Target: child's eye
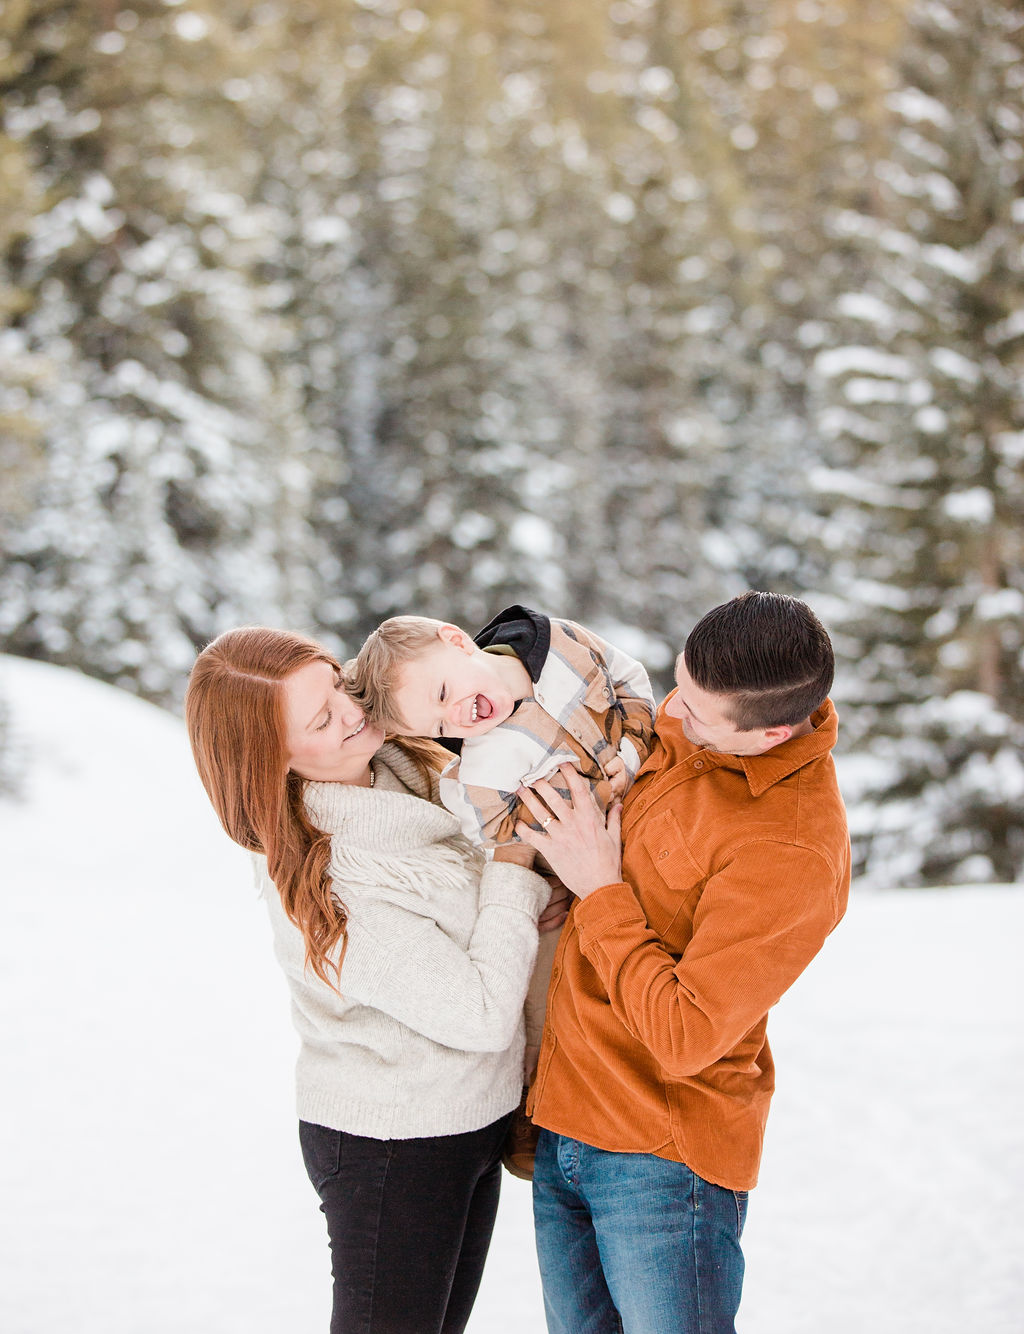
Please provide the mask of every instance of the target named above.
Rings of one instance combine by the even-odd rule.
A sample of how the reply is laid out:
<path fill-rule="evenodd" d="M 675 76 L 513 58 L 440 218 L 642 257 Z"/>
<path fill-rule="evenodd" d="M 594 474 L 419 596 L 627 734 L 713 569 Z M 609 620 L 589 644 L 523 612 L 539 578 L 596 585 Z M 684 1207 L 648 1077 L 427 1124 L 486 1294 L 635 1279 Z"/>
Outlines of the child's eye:
<path fill-rule="evenodd" d="M 329 709 L 325 722 L 315 728 L 315 731 L 320 732 L 324 731 L 330 724 L 332 720 L 332 713 Z"/>
<path fill-rule="evenodd" d="M 441 703 L 444 703 L 446 699 L 447 693 L 446 685 L 442 684 L 439 697 Z"/>
<path fill-rule="evenodd" d="M 443 728 L 443 724 L 439 724 L 437 734 L 437 736 L 440 740 L 444 735 Z"/>

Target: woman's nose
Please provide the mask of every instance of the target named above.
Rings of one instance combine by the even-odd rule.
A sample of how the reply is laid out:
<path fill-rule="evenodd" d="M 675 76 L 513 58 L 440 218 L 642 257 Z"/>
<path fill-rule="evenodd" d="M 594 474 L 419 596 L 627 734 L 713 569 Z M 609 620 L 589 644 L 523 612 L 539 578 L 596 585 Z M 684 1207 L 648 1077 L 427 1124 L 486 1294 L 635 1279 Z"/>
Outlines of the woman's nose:
<path fill-rule="evenodd" d="M 363 719 L 363 712 L 359 705 L 346 695 L 343 698 L 343 702 L 339 710 L 342 721 L 347 726 L 356 726 Z"/>

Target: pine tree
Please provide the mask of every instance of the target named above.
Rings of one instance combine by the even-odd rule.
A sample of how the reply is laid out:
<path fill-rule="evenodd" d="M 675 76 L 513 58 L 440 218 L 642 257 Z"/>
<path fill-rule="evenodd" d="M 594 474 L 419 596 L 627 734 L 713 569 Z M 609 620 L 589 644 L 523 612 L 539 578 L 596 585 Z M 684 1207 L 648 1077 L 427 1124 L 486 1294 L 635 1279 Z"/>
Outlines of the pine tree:
<path fill-rule="evenodd" d="M 835 591 L 843 604 L 843 655 L 858 666 L 843 682 L 852 739 L 862 756 L 853 795 L 861 812 L 857 834 L 862 867 L 884 882 L 1016 878 L 1024 861 L 1023 769 L 1024 711 L 1020 672 L 1024 601 L 1022 464 L 1024 313 L 1021 199 L 1024 195 L 1024 80 L 1021 75 L 1024 22 L 1015 6 L 936 0 L 911 11 L 899 83 L 891 96 L 892 148 L 876 169 L 882 213 L 848 213 L 839 223 L 847 240 L 859 247 L 872 279 L 837 302 L 836 345 L 817 359 L 824 400 L 819 423 L 832 440 L 831 469 L 819 481 L 827 517 L 822 536 L 833 563 Z"/>
<path fill-rule="evenodd" d="M 279 443 L 300 440 L 286 391 L 272 369 L 277 329 L 264 292 L 255 282 L 262 237 L 243 199 L 245 160 L 234 157 L 244 133 L 232 99 L 220 90 L 239 78 L 233 33 L 212 6 L 175 11 L 151 2 L 129 9 L 69 2 L 35 6 L 19 38 L 20 61 L 5 92 L 5 134 L 20 145 L 41 201 L 8 252 L 9 281 L 23 295 L 8 336 L 39 368 L 34 420 L 45 461 L 29 484 L 22 513 L 9 516 L 0 586 L 0 627 L 13 651 L 74 664 L 162 701 L 177 699 L 196 647 L 227 623 L 281 617 L 304 603 L 281 556 L 295 536 L 293 492 L 305 488 L 305 475 L 285 466 Z"/>

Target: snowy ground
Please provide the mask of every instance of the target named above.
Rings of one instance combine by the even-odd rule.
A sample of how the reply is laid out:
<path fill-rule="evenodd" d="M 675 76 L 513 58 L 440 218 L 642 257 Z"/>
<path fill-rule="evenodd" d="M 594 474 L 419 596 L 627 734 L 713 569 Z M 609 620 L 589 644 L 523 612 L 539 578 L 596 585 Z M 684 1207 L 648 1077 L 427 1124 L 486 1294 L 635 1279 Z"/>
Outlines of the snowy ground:
<path fill-rule="evenodd" d="M 222 834 L 195 779 L 181 723 L 150 706 L 78 675 L 42 665 L 0 658 L 0 696 L 11 704 L 29 769 L 25 802 L 0 801 L 6 908 L 0 943 L 0 1070 L 3 1076 L 0 1247 L 0 1330 L 12 1334 L 323 1334 L 328 1307 L 327 1253 L 321 1218 L 298 1155 L 291 1101 L 292 1032 L 262 910 L 250 888 L 247 859 Z M 1017 1199 L 1024 1179 L 1024 1026 L 1022 1022 L 1024 895 L 1020 886 L 855 896 L 848 918 L 772 1019 L 779 1078 L 760 1185 L 752 1198 L 747 1233 L 748 1273 L 741 1334 L 1015 1334 L 1024 1329 L 1024 1219 Z M 530 1227 L 528 1186 L 507 1177 L 492 1258 L 471 1328 L 474 1334 L 539 1334 L 544 1329 Z"/>

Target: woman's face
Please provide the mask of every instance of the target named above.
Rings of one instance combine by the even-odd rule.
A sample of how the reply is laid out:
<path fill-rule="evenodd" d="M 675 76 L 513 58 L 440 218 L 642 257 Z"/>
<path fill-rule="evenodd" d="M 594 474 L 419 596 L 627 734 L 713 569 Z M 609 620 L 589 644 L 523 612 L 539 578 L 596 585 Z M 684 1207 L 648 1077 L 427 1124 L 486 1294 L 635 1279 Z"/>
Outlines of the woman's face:
<path fill-rule="evenodd" d="M 317 781 L 334 781 L 352 784 L 369 783 L 369 760 L 383 742 L 383 732 L 366 722 L 360 708 L 347 697 L 338 671 L 330 663 L 315 661 L 298 669 L 283 680 L 285 723 L 285 745 L 290 769 L 302 777 Z"/>

